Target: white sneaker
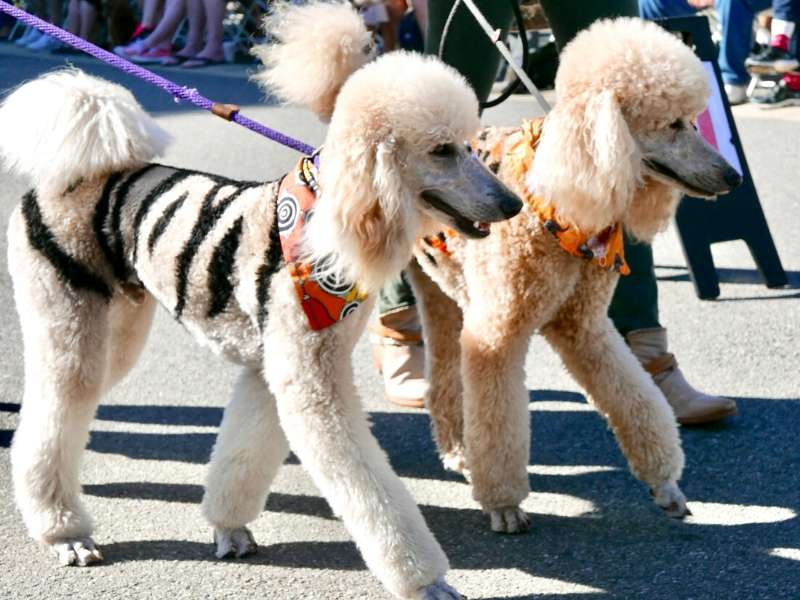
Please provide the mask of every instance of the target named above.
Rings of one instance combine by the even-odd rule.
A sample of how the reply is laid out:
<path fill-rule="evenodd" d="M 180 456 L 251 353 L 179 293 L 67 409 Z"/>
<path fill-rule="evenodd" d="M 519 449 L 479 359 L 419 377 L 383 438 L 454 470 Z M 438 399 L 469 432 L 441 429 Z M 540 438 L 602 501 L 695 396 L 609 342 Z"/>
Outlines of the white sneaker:
<path fill-rule="evenodd" d="M 60 48 L 64 45 L 58 40 L 48 35 L 43 35 L 34 42 L 27 45 L 27 49 L 38 52 L 41 51 L 52 51 Z"/>
<path fill-rule="evenodd" d="M 138 39 L 127 45 L 121 46 L 115 46 L 113 49 L 114 54 L 127 59 L 132 55 L 139 54 L 144 51 L 144 39 Z"/>
<path fill-rule="evenodd" d="M 15 45 L 20 46 L 26 46 L 40 38 L 43 34 L 37 29 L 29 26 L 24 33 L 15 43 Z"/>
<path fill-rule="evenodd" d="M 732 106 L 742 104 L 748 101 L 749 99 L 747 95 L 747 85 L 733 84 L 726 83 L 724 87 L 729 103 Z"/>

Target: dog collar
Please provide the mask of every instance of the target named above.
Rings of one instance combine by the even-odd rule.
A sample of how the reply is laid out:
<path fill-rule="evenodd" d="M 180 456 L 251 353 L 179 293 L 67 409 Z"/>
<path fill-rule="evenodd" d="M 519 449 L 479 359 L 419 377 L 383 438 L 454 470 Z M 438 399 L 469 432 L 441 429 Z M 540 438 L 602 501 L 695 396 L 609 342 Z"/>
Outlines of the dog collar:
<path fill-rule="evenodd" d="M 532 193 L 527 185 L 522 185 L 524 199 L 545 229 L 555 236 L 562 249 L 571 255 L 588 260 L 606 270 L 616 271 L 622 275 L 630 275 L 630 269 L 624 257 L 623 229 L 620 223 L 616 223 L 598 232 L 586 232 L 560 217 L 553 206 L 543 198 Z M 536 146 L 541 136 L 544 119 L 524 120 L 521 129 L 502 142 L 502 150 L 514 178 L 519 182 L 525 182 L 527 172 L 534 158 Z M 491 149 L 490 154 L 496 154 L 495 148 Z"/>
<path fill-rule="evenodd" d="M 309 157 L 303 157 L 298 163 L 283 179 L 279 187 L 277 206 L 277 222 L 282 252 L 294 284 L 297 295 L 312 330 L 322 330 L 342 320 L 356 309 L 367 298 L 354 283 L 343 281 L 328 272 L 326 260 L 310 261 L 302 257 L 302 244 L 305 225 L 312 217 L 319 188 L 318 179 L 319 153 Z"/>

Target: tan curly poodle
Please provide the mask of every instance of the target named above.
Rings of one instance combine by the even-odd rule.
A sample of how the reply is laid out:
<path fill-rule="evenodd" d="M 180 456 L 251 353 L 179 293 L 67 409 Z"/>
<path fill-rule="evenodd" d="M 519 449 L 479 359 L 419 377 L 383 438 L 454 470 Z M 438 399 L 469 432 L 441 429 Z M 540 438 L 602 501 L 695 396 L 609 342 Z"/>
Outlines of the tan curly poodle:
<path fill-rule="evenodd" d="M 567 368 L 587 392 L 592 403 L 608 420 L 634 474 L 649 486 L 656 503 L 676 518 L 687 514 L 686 499 L 677 485 L 685 462 L 674 415 L 664 397 L 607 318 L 607 308 L 620 272 L 627 273 L 622 244 L 622 228 L 640 240 L 649 241 L 669 223 L 682 191 L 707 198 L 729 191 L 741 178 L 698 133 L 692 123 L 705 106 L 709 92 L 705 70 L 692 51 L 678 39 L 655 24 L 628 18 L 598 22 L 578 36 L 564 49 L 556 81 L 557 105 L 544 121 L 527 122 L 520 128 L 484 129 L 473 144 L 486 163 L 526 201 L 526 208 L 513 220 L 492 225 L 492 235 L 481 244 L 446 232 L 418 244 L 416 255 L 425 275 L 415 269 L 411 275 L 421 306 L 431 385 L 428 401 L 440 454 L 446 467 L 470 473 L 475 498 L 490 515 L 493 530 L 511 532 L 527 529 L 529 517 L 518 507 L 529 491 L 529 399 L 522 368 L 531 335 L 539 331 L 558 352 Z"/>

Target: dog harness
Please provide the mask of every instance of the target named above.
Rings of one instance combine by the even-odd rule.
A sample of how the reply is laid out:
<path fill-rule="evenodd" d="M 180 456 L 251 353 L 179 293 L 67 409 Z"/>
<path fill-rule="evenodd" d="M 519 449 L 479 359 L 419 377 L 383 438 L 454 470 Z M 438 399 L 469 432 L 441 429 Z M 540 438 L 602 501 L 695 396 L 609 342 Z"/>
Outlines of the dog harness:
<path fill-rule="evenodd" d="M 319 153 L 303 157 L 294 169 L 283 178 L 278 190 L 277 213 L 278 229 L 282 251 L 299 299 L 312 330 L 322 330 L 342 320 L 356 309 L 367 297 L 353 283 L 342 280 L 328 270 L 329 262 L 324 259 L 309 261 L 302 256 L 302 245 L 305 225 L 312 218 L 319 187 L 317 178 Z"/>
<path fill-rule="evenodd" d="M 630 275 L 630 269 L 625 260 L 624 255 L 623 229 L 621 223 L 616 223 L 596 233 L 586 232 L 559 217 L 554 207 L 543 198 L 532 193 L 528 185 L 521 185 L 526 203 L 537 216 L 543 227 L 556 237 L 562 249 L 571 255 L 589 260 L 603 269 L 616 271 L 623 275 Z M 490 149 L 490 155 L 503 154 L 516 181 L 523 182 L 535 155 L 535 148 L 541 136 L 544 119 L 524 120 L 522 128 Z"/>

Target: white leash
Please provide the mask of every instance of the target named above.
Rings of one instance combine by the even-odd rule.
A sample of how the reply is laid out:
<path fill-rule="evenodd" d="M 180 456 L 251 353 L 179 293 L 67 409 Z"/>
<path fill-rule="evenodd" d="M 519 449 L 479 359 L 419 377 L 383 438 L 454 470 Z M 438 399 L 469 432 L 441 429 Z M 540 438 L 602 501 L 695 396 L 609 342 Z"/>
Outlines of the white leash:
<path fill-rule="evenodd" d="M 463 1 L 481 27 L 525 87 L 535 98 L 545 113 L 547 113 L 552 109 L 536 86 L 521 67 L 516 64 L 507 45 L 500 40 L 501 34 L 501 29 L 492 29 L 492 27 L 480 10 L 475 4 L 473 0 L 455 0 L 452 11 L 456 11 L 459 3 Z M 520 32 L 522 36 L 525 32 Z"/>

